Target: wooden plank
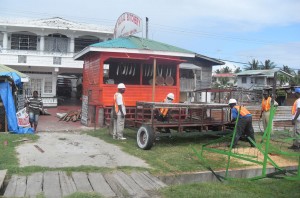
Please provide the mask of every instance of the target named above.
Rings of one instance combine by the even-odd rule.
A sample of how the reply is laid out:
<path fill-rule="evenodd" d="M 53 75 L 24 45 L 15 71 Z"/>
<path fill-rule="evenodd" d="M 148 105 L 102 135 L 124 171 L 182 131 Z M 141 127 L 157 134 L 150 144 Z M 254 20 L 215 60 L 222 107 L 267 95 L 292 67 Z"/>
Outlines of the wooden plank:
<path fill-rule="evenodd" d="M 36 197 L 37 195 L 42 193 L 43 174 L 44 173 L 33 173 L 32 175 L 28 176 L 27 180 L 26 197 Z"/>
<path fill-rule="evenodd" d="M 76 186 L 77 190 L 81 192 L 93 192 L 93 189 L 89 181 L 86 173 L 82 172 L 73 172 L 72 175 L 74 181 Z"/>
<path fill-rule="evenodd" d="M 95 192 L 97 192 L 101 194 L 106 197 L 115 197 L 116 195 L 111 188 L 101 173 L 89 173 L 88 176 L 90 182 Z"/>
<path fill-rule="evenodd" d="M 43 190 L 45 197 L 50 197 L 57 198 L 62 197 L 61 189 L 60 188 L 59 175 L 57 171 L 48 171 L 44 173 Z"/>
<path fill-rule="evenodd" d="M 17 183 L 17 180 L 18 176 L 16 175 L 12 175 L 11 179 L 10 179 L 8 184 L 6 188 L 4 193 L 4 197 L 14 197 Z"/>
<path fill-rule="evenodd" d="M 3 184 L 7 171 L 8 170 L 0 170 L 0 190 L 2 188 Z"/>
<path fill-rule="evenodd" d="M 77 191 L 76 186 L 71 176 L 70 178 L 66 173 L 67 172 L 64 172 L 60 171 L 59 174 L 60 183 L 63 197 L 67 196 Z"/>
<path fill-rule="evenodd" d="M 123 198 L 126 197 L 130 197 L 128 193 L 117 181 L 112 174 L 104 174 L 104 177 L 107 182 L 115 193 L 116 193 L 117 197 Z"/>
<path fill-rule="evenodd" d="M 151 197 L 136 183 L 135 182 L 131 177 L 120 171 L 118 171 L 118 172 L 114 174 L 114 176 L 120 183 L 129 193 L 131 196 L 136 197 Z"/>
<path fill-rule="evenodd" d="M 135 172 L 131 173 L 130 175 L 135 182 L 141 187 L 145 190 L 156 190 L 160 188 L 158 187 L 154 184 L 153 184 L 152 180 L 151 180 L 147 177 L 141 173 Z"/>
<path fill-rule="evenodd" d="M 16 189 L 14 197 L 24 197 L 26 192 L 26 185 L 27 177 L 25 176 L 18 176 L 17 178 Z"/>
<path fill-rule="evenodd" d="M 153 176 L 148 172 L 143 172 L 143 174 L 149 178 L 154 182 L 161 187 L 165 187 L 168 186 L 157 178 Z"/>

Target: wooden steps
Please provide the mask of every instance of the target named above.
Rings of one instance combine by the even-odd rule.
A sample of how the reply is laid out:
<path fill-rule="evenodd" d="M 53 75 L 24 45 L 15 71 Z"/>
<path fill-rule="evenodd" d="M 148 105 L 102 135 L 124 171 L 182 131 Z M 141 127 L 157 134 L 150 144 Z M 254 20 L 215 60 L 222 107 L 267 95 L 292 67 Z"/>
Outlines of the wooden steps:
<path fill-rule="evenodd" d="M 119 171 L 105 174 L 99 173 L 72 172 L 69 176 L 66 172 L 58 171 L 48 171 L 43 173 L 34 173 L 28 176 L 24 176 L 12 175 L 12 176 L 4 192 L 4 197 L 35 197 L 39 195 L 42 195 L 46 197 L 54 197 L 58 198 L 67 196 L 76 192 L 87 192 L 85 193 L 93 192 L 98 193 L 105 197 L 138 197 L 136 198 L 145 197 L 159 197 L 158 189 L 168 186 L 161 181 L 147 172 L 134 172 L 126 174 L 126 173 Z"/>

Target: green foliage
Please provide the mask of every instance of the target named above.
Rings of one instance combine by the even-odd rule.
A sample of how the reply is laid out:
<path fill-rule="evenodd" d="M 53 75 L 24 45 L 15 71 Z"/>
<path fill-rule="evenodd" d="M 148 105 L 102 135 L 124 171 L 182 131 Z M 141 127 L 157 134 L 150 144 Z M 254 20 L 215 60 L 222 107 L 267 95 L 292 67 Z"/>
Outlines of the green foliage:
<path fill-rule="evenodd" d="M 238 73 L 242 71 L 240 68 L 241 67 L 237 67 L 234 72 L 234 73 Z"/>
<path fill-rule="evenodd" d="M 257 70 L 261 69 L 259 65 L 259 64 L 258 60 L 252 59 L 252 61 L 250 62 L 248 62 L 248 66 L 247 66 L 243 69 L 248 70 Z"/>
<path fill-rule="evenodd" d="M 270 60 L 269 59 L 264 61 L 266 62 L 264 63 L 265 64 L 261 63 L 262 65 L 261 69 L 268 70 L 268 69 L 272 69 L 276 67 L 276 64 Z"/>
<path fill-rule="evenodd" d="M 220 197 L 221 198 L 225 197 L 238 198 L 259 197 L 263 198 L 268 197 L 272 198 L 275 197 L 300 197 L 300 192 L 299 188 L 300 184 L 300 181 L 277 180 L 273 179 L 266 179 L 255 181 L 244 180 L 239 180 L 229 181 L 221 183 L 219 182 L 209 183 L 201 183 L 171 186 L 167 188 L 162 189 L 161 192 L 165 198 L 179 198 L 183 197 L 196 198 L 204 198 L 211 197 L 216 198 Z"/>

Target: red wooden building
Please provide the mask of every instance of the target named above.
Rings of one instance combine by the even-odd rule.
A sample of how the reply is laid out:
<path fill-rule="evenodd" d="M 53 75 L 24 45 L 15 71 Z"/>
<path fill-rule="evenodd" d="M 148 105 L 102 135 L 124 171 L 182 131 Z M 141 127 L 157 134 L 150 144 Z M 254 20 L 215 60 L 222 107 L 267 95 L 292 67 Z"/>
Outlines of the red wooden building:
<path fill-rule="evenodd" d="M 100 125 L 103 124 L 105 109 L 109 109 L 113 104 L 113 96 L 117 89 L 117 84 L 122 83 L 126 84 L 126 91 L 123 96 L 127 107 L 135 107 L 137 101 L 152 101 L 159 102 L 163 100 L 169 92 L 175 93 L 175 102 L 179 101 L 180 90 L 179 73 L 179 64 L 183 62 L 188 62 L 189 59 L 195 59 L 196 54 L 194 52 L 162 43 L 151 40 L 133 36 L 128 36 L 94 44 L 84 49 L 75 56 L 75 60 L 84 60 L 83 77 L 83 95 L 88 97 L 88 126 L 97 119 Z"/>

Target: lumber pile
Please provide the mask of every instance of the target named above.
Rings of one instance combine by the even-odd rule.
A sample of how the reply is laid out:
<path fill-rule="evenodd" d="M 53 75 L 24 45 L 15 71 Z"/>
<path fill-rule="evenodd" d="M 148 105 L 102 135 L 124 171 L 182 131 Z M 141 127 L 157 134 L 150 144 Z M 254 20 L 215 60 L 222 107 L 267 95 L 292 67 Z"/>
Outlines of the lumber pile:
<path fill-rule="evenodd" d="M 56 115 L 59 117 L 59 121 L 64 121 L 68 122 L 71 121 L 75 122 L 81 119 L 81 110 L 76 110 L 78 111 L 70 111 L 66 113 Z"/>

